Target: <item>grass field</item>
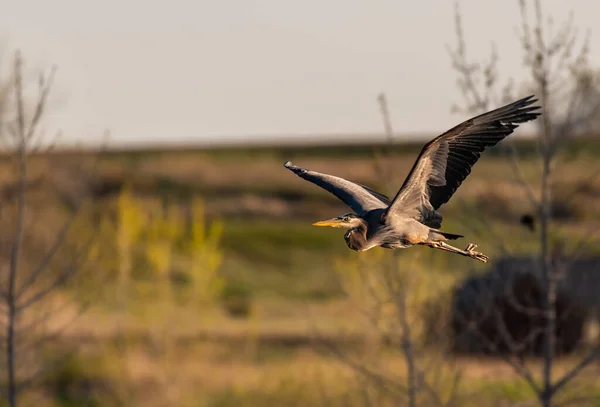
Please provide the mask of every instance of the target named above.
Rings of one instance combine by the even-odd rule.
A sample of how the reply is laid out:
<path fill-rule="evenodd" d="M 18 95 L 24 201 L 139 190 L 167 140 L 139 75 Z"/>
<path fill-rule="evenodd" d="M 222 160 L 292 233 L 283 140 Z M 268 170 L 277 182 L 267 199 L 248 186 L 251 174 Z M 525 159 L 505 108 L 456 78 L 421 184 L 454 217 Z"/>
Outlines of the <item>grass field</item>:
<path fill-rule="evenodd" d="M 366 404 L 364 390 L 375 392 L 348 364 L 348 357 L 376 366 L 402 388 L 406 366 L 397 348 L 378 342 L 376 347 L 354 298 L 348 295 L 342 268 L 358 261 L 360 255 L 347 249 L 340 231 L 311 227 L 312 222 L 350 211 L 333 196 L 295 176 L 281 165 L 289 159 L 299 166 L 342 176 L 379 189 L 393 196 L 395 190 L 385 191 L 378 177 L 373 154 L 378 146 L 334 147 L 323 148 L 275 148 L 155 151 L 104 153 L 90 178 L 80 176 L 91 171 L 91 158 L 75 153 L 32 158 L 29 178 L 42 182 L 30 192 L 32 237 L 30 250 L 46 243 L 71 208 L 70 203 L 82 188 L 90 189 L 94 198 L 81 214 L 86 220 L 77 233 L 100 234 L 102 221 L 114 226 L 118 217 L 117 201 L 124 186 L 129 187 L 144 213 L 156 203 L 183 213 L 192 198 L 201 198 L 206 212 L 205 223 L 221 220 L 218 275 L 227 290 L 247 307 L 248 315 L 235 316 L 228 313 L 222 295 L 205 302 L 196 302 L 196 287 L 187 276 L 188 263 L 172 264 L 168 280 L 151 270 L 154 266 L 132 254 L 134 266 L 126 292 L 126 308 L 118 302 L 120 262 L 114 234 L 102 235 L 102 251 L 87 272 L 93 273 L 58 294 L 56 300 L 75 297 L 68 308 L 51 319 L 57 326 L 75 313 L 85 298 L 93 304 L 65 331 L 60 346 L 75 351 L 72 362 L 50 376 L 34 397 L 42 395 L 47 405 L 116 405 L 116 399 L 128 406 L 228 406 L 397 405 L 389 394 L 370 394 L 372 404 Z M 537 237 L 518 223 L 521 215 L 532 210 L 504 152 L 499 148 L 482 159 L 450 203 L 443 207 L 444 230 L 465 235 L 464 244 L 477 241 L 480 250 L 494 259 L 506 250 L 512 253 L 529 253 L 538 249 Z M 590 237 L 600 224 L 600 177 L 590 177 L 598 169 L 599 142 L 570 146 L 559 160 L 560 170 L 553 181 L 557 205 L 553 236 L 574 243 Z M 531 391 L 504 362 L 496 358 L 444 357 L 439 379 L 440 395 L 450 392 L 455 369 L 461 371 L 459 406 L 508 405 L 532 399 Z M 488 266 L 449 253 L 418 247 L 402 252 L 398 260 L 413 274 L 428 276 L 424 284 L 443 281 L 440 289 L 446 292 L 468 273 L 485 271 Z M 400 186 L 418 153 L 418 145 L 397 146 L 379 161 L 390 168 L 394 185 Z M 597 365 L 563 397 L 590 393 L 600 399 Z M 539 165 L 533 158 L 534 145 L 523 144 L 520 164 L 524 178 L 534 183 Z M 557 375 L 576 362 L 576 355 L 559 360 Z M 9 186 L 12 176 L 5 161 L 2 182 Z M 179 237 L 173 248 L 176 253 L 187 240 Z M 344 359 L 332 354 L 331 349 L 343 350 Z M 423 347 L 425 356 L 437 352 Z M 597 245 L 590 245 L 588 252 L 597 251 Z"/>

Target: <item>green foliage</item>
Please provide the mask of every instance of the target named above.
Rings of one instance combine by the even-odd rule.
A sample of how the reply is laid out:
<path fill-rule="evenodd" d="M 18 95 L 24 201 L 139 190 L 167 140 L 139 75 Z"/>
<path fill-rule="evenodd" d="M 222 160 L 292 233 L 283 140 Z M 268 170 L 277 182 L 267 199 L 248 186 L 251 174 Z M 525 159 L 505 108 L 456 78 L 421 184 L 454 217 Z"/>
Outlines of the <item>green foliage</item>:
<path fill-rule="evenodd" d="M 117 284 L 116 291 L 117 302 L 122 312 L 126 311 L 130 287 L 130 281 L 132 273 L 135 244 L 139 238 L 146 221 L 145 213 L 141 205 L 136 201 L 131 192 L 130 188 L 124 187 L 117 202 L 117 224 L 114 232 L 116 235 L 117 251 L 118 255 L 117 260 L 118 279 Z"/>
<path fill-rule="evenodd" d="M 513 403 L 520 402 L 524 402 L 530 400 L 535 399 L 535 394 L 527 382 L 516 378 L 509 380 L 498 380 L 494 381 L 490 380 L 472 380 L 469 384 L 469 392 L 476 394 L 479 403 L 486 399 L 490 402 L 497 400 L 502 400 Z M 472 405 L 476 405 L 475 401 Z"/>
<path fill-rule="evenodd" d="M 144 226 L 146 220 L 143 208 L 135 199 L 132 194 L 130 187 L 124 187 L 119 197 L 117 203 L 117 222 L 118 226 L 116 231 L 117 237 L 117 244 L 125 260 L 127 253 L 132 247 L 139 236 Z"/>
<path fill-rule="evenodd" d="M 200 304 L 212 303 L 222 292 L 224 285 L 224 279 L 217 274 L 223 261 L 223 251 L 220 249 L 221 239 L 223 232 L 223 223 L 220 221 L 214 221 L 208 228 L 206 225 L 206 217 L 203 203 L 197 199 L 193 201 L 192 212 L 192 225 L 190 235 L 185 246 L 185 251 L 192 261 L 189 269 L 194 285 L 194 295 Z"/>
<path fill-rule="evenodd" d="M 252 311 L 252 297 L 251 292 L 247 286 L 239 282 L 231 281 L 227 281 L 224 286 L 221 295 L 221 300 L 224 308 L 230 316 L 242 318 L 250 315 Z"/>
<path fill-rule="evenodd" d="M 103 372 L 98 368 L 99 364 L 97 360 L 84 360 L 77 356 L 73 356 L 65 361 L 50 372 L 42 382 L 42 386 L 46 392 L 51 394 L 53 398 L 60 407 L 86 407 L 117 406 L 121 405 L 114 389 L 110 381 L 105 377 Z"/>
<path fill-rule="evenodd" d="M 196 300 L 197 304 L 209 304 L 218 298 L 224 282 L 218 273 L 223 261 L 223 252 L 221 248 L 221 237 L 223 233 L 223 223 L 219 220 L 207 222 L 202 201 L 196 198 L 191 201 L 191 218 L 186 217 L 178 206 L 172 205 L 165 208 L 156 200 L 144 200 L 133 196 L 130 188 L 125 187 L 116 201 L 116 221 L 112 228 L 109 222 L 102 223 L 100 229 L 104 233 L 103 244 L 109 250 L 111 240 L 116 242 L 116 251 L 119 264 L 107 263 L 107 267 L 116 267 L 118 271 L 118 289 L 123 296 L 132 296 L 131 278 L 149 280 L 158 278 L 158 284 L 170 284 L 175 281 L 178 286 L 192 285 L 190 296 Z"/>
<path fill-rule="evenodd" d="M 311 388 L 305 383 L 301 383 L 295 382 L 286 378 L 282 378 L 274 384 L 267 384 L 261 388 L 242 391 L 234 388 L 227 388 L 218 393 L 213 395 L 207 402 L 201 405 L 209 407 L 230 407 L 243 405 L 252 406 L 288 406 L 293 407 L 316 406 L 320 405 L 320 394 L 316 393 L 315 388 Z"/>
<path fill-rule="evenodd" d="M 178 214 L 173 211 L 168 211 L 165 217 L 160 214 L 155 214 L 151 217 L 146 229 L 143 244 L 145 248 L 146 257 L 153 272 L 160 277 L 164 277 L 168 284 L 168 275 L 173 253 L 173 247 L 182 234 L 182 223 Z"/>
<path fill-rule="evenodd" d="M 310 257 L 312 261 L 317 256 L 317 260 L 329 261 L 331 252 L 343 254 L 347 249 L 340 235 L 339 230 L 324 230 L 317 233 L 309 221 L 286 220 L 269 221 L 234 219 L 224 224 L 223 237 L 223 245 L 229 250 L 236 253 L 247 261 L 256 264 L 277 266 L 284 272 L 304 259 L 294 257 Z"/>

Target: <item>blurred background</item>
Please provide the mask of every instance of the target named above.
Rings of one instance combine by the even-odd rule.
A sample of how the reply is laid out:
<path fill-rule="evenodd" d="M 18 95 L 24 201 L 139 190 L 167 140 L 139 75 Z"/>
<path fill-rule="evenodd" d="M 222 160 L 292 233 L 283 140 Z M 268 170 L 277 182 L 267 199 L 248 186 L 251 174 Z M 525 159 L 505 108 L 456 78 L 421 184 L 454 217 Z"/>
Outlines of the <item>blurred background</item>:
<path fill-rule="evenodd" d="M 149 3 L 140 1 L 95 3 L 29 0 L 7 5 L 1 14 L 0 93 L 0 406 L 518 406 L 598 405 L 600 398 L 600 256 L 598 245 L 600 218 L 600 31 L 594 30 L 600 5 L 593 1 L 434 2 L 246 1 Z M 485 153 L 451 201 L 443 207 L 444 231 L 463 234 L 492 259 L 487 264 L 422 247 L 394 252 L 378 248 L 359 254 L 346 248 L 342 231 L 312 228 L 311 223 L 350 211 L 332 195 L 283 168 L 287 159 L 302 167 L 347 178 L 394 197 L 425 142 L 468 118 L 532 94 L 538 98 L 545 114 Z"/>

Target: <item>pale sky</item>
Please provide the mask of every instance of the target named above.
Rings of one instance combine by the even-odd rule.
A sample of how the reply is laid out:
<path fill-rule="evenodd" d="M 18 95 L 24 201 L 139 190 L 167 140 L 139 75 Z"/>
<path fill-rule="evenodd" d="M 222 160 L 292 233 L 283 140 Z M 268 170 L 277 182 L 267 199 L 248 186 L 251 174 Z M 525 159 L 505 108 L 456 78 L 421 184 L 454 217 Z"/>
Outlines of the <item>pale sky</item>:
<path fill-rule="evenodd" d="M 385 90 L 396 133 L 426 132 L 440 133 L 466 117 L 450 113 L 451 103 L 461 100 L 445 46 L 454 43 L 453 1 L 439 0 L 404 1 L 398 0 L 236 0 L 205 1 L 201 0 L 156 1 L 126 0 L 79 1 L 73 0 L 3 0 L 0 15 L 0 36 L 4 44 L 4 72 L 9 51 L 20 47 L 32 72 L 56 64 L 58 69 L 47 130 L 63 129 L 65 140 L 95 142 L 101 139 L 104 129 L 110 129 L 112 145 L 181 142 L 202 143 L 229 138 L 254 141 L 260 136 L 283 137 L 292 134 L 331 134 L 381 132 L 383 128 L 375 96 Z M 470 54 L 480 58 L 488 56 L 490 41 L 496 41 L 504 74 L 522 78 L 521 54 L 515 34 L 520 18 L 517 1 L 462 0 L 461 5 Z M 600 16 L 599 0 L 545 0 L 542 5 L 558 20 L 565 19 L 572 8 L 582 33 L 591 28 L 592 61 L 600 66 L 600 30 L 592 31 Z"/>

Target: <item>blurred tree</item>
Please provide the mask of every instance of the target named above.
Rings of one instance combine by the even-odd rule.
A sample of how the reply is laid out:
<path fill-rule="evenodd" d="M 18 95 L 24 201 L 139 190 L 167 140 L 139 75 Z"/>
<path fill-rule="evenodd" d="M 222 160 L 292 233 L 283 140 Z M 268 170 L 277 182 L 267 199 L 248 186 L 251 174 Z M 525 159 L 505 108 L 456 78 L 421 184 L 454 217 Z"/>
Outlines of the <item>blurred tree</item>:
<path fill-rule="evenodd" d="M 534 93 L 538 96 L 544 111 L 538 123 L 537 139 L 540 162 L 539 185 L 535 186 L 527 182 L 519 166 L 517 150 L 514 144 L 509 144 L 512 148 L 512 165 L 518 180 L 535 212 L 535 216 L 525 223 L 533 230 L 534 220 L 539 234 L 539 258 L 537 274 L 541 281 L 543 304 L 542 309 L 526 309 L 527 314 L 543 317 L 543 369 L 537 377 L 522 360 L 506 359 L 509 364 L 529 383 L 535 392 L 541 405 L 547 407 L 552 406 L 559 391 L 588 365 L 600 356 L 600 350 L 597 346 L 570 371 L 555 381 L 553 370 L 556 353 L 557 307 L 557 293 L 566 268 L 553 258 L 553 246 L 561 243 L 552 238 L 557 226 L 552 223 L 553 193 L 553 177 L 557 167 L 561 162 L 560 152 L 565 143 L 588 131 L 600 112 L 600 83 L 597 69 L 591 66 L 588 59 L 589 49 L 588 36 L 581 42 L 572 15 L 557 29 L 552 18 L 544 14 L 541 1 L 527 2 L 520 0 L 521 18 L 519 37 L 524 65 L 530 76 L 524 83 L 516 85 L 512 79 L 502 84 L 498 67 L 498 54 L 494 45 L 488 61 L 482 64 L 472 62 L 467 58 L 465 38 L 460 11 L 457 5 L 455 17 L 457 44 L 450 51 L 452 65 L 458 75 L 457 83 L 464 97 L 463 107 L 453 106 L 454 111 L 480 113 L 514 97 L 515 88 L 524 94 Z M 515 351 L 524 345 L 515 343 Z M 532 9 L 534 16 L 531 22 L 529 14 Z"/>
<path fill-rule="evenodd" d="M 166 405 L 177 405 L 177 371 L 172 364 L 178 333 L 174 320 L 177 316 L 177 307 L 182 305 L 198 311 L 198 318 L 202 318 L 202 311 L 212 307 L 221 294 L 224 284 L 219 272 L 223 257 L 220 241 L 224 224 L 220 221 L 207 222 L 204 205 L 200 198 L 193 198 L 189 204 L 189 216 L 184 216 L 184 212 L 177 204 L 165 205 L 156 200 L 145 200 L 134 196 L 131 188 L 125 187 L 118 197 L 116 223 L 104 240 L 106 244 L 117 241 L 118 259 L 116 281 L 116 290 L 120 313 L 123 357 L 127 357 L 127 318 L 130 314 L 131 296 L 135 291 L 134 271 L 147 270 L 143 275 L 145 279 L 150 278 L 155 283 L 150 295 L 157 295 L 157 301 L 153 302 L 156 307 L 152 312 L 153 325 L 150 334 L 153 342 L 160 351 L 162 383 Z M 131 401 L 131 394 L 122 394 L 121 397 Z M 127 371 L 122 371 L 124 381 L 129 378 Z"/>
<path fill-rule="evenodd" d="M 365 405 L 375 405 L 405 403 L 410 407 L 423 406 L 449 406 L 456 402 L 459 396 L 459 373 L 444 364 L 444 354 L 448 348 L 443 336 L 433 333 L 442 331 L 439 326 L 450 320 L 438 315 L 432 319 L 429 311 L 448 289 L 455 276 L 441 275 L 430 268 L 423 270 L 422 252 L 403 253 L 399 251 L 373 250 L 357 256 L 353 253 L 347 257 L 335 259 L 335 267 L 343 290 L 364 318 L 360 331 L 365 333 L 367 353 L 363 357 L 334 349 L 334 354 L 351 367 L 359 377 L 360 389 Z M 381 186 L 390 194 L 396 193 L 398 186 L 391 183 L 394 178 L 389 153 L 391 147 L 380 151 L 374 151 L 374 163 L 379 179 L 385 179 L 389 183 Z M 401 351 L 406 365 L 405 375 L 400 376 L 379 362 L 384 346 L 390 346 Z M 393 130 L 386 96 L 382 93 L 377 98 L 382 116 L 388 147 L 394 143 Z"/>
<path fill-rule="evenodd" d="M 430 312 L 432 303 L 438 303 L 453 283 L 454 276 L 429 270 L 422 270 L 422 257 L 411 255 L 391 258 L 399 263 L 398 267 L 390 267 L 388 253 L 378 250 L 364 253 L 359 257 L 335 259 L 335 267 L 344 291 L 362 316 L 360 331 L 365 333 L 366 353 L 363 357 L 356 352 L 352 355 L 337 352 L 341 359 L 351 367 L 364 379 L 361 384 L 369 395 L 367 405 L 381 405 L 385 400 L 417 406 L 448 406 L 459 401 L 459 375 L 455 368 L 444 363 L 444 356 L 449 344 L 443 336 L 430 331 L 432 321 L 439 326 L 447 321 L 442 311 L 432 318 Z M 402 352 L 406 365 L 405 374 L 398 374 L 393 367 L 381 362 L 381 354 L 389 346 Z M 436 331 L 441 327 L 435 326 Z"/>
<path fill-rule="evenodd" d="M 173 305 L 171 275 L 172 258 L 175 244 L 183 237 L 184 228 L 183 217 L 171 207 L 164 215 L 161 207 L 150 219 L 146 236 L 146 255 L 153 270 L 158 277 L 160 309 L 160 315 L 156 315 L 159 325 L 156 333 L 162 352 L 162 371 L 165 402 L 167 406 L 178 404 L 173 389 L 176 384 L 175 379 L 177 375 L 173 370 L 171 362 L 176 339 L 171 321 L 173 314 Z"/>
<path fill-rule="evenodd" d="M 224 285 L 224 280 L 218 273 L 223 260 L 223 252 L 220 247 L 221 238 L 223 231 L 223 222 L 219 220 L 213 221 L 208 228 L 206 224 L 206 217 L 204 205 L 200 199 L 197 198 L 192 201 L 191 231 L 186 242 L 185 251 L 190 258 L 191 264 L 190 269 L 190 273 L 193 280 L 194 292 L 194 296 L 196 303 L 196 310 L 203 306 L 213 304 L 223 291 Z"/>
<path fill-rule="evenodd" d="M 116 225 L 104 222 L 105 228 L 98 232 L 105 232 L 102 239 L 103 251 L 114 250 L 117 261 L 117 281 L 115 291 L 116 300 L 119 313 L 117 318 L 118 330 L 117 345 L 123 359 L 127 357 L 128 352 L 127 321 L 129 313 L 129 300 L 135 251 L 143 229 L 147 221 L 146 213 L 143 206 L 135 200 L 130 186 L 125 186 L 121 191 L 117 200 L 116 215 Z M 129 393 L 126 386 L 120 386 L 120 398 L 127 403 L 131 400 L 133 395 Z M 129 375 L 123 364 L 119 372 L 121 376 L 120 383 L 127 383 Z M 114 262 L 113 257 L 109 257 L 107 267 L 114 269 Z M 111 247 L 115 242 L 116 248 Z"/>
<path fill-rule="evenodd" d="M 117 220 L 116 239 L 118 254 L 118 272 L 117 295 L 117 301 L 122 312 L 127 309 L 127 301 L 129 286 L 129 282 L 132 273 L 133 251 L 147 219 L 143 206 L 136 201 L 133 196 L 130 187 L 126 186 L 120 193 L 117 204 Z"/>
<path fill-rule="evenodd" d="M 53 146 L 53 141 L 47 145 L 40 128 L 47 106 L 48 97 L 54 76 L 55 68 L 47 75 L 41 74 L 38 79 L 38 96 L 30 112 L 26 98 L 30 90 L 24 80 L 24 69 L 20 53 L 16 51 L 10 81 L 0 86 L 0 142 L 16 180 L 14 192 L 3 196 L 0 217 L 4 233 L 0 237 L 1 274 L 2 282 L 0 289 L 0 311 L 2 348 L 0 394 L 11 407 L 18 406 L 21 395 L 32 388 L 40 378 L 65 361 L 65 355 L 54 347 L 56 340 L 71 321 L 58 327 L 53 319 L 66 308 L 65 301 L 59 297 L 59 289 L 72 280 L 76 273 L 84 271 L 93 255 L 89 250 L 92 234 L 75 221 L 85 200 L 86 192 L 83 187 L 73 201 L 73 206 L 68 214 L 58 213 L 58 220 L 51 215 L 43 219 L 27 187 L 33 185 L 30 179 L 30 155 L 41 152 L 48 152 Z M 48 361 L 40 362 L 42 353 L 50 350 L 55 355 Z M 66 219 L 61 226 L 55 227 L 61 216 Z M 44 199 L 47 210 L 51 199 L 48 195 Z M 74 225 L 80 235 L 73 237 Z"/>

